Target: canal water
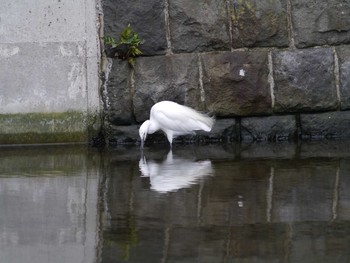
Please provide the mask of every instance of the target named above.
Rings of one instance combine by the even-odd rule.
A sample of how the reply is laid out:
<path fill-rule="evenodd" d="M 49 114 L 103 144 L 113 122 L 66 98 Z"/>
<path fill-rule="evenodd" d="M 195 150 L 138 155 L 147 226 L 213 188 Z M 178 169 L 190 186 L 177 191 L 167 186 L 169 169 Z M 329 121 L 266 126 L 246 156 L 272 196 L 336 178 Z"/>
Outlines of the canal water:
<path fill-rule="evenodd" d="M 136 147 L 121 147 L 102 151 L 78 145 L 23 147 L 0 147 L 0 262 L 7 263 L 24 262 L 47 263 L 55 262 L 76 263 L 104 262 L 158 263 L 275 262 L 350 262 L 350 142 L 310 142 L 299 144 L 205 145 L 175 146 L 171 152 L 166 145 L 149 147 L 142 152 Z"/>

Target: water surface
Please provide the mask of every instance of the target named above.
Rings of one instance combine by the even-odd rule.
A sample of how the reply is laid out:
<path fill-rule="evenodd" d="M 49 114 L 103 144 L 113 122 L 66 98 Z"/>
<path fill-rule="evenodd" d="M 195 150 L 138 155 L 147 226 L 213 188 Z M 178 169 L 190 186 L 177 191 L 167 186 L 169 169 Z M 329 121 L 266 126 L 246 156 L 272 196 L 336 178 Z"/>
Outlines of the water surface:
<path fill-rule="evenodd" d="M 142 152 L 136 147 L 123 147 L 102 151 L 81 146 L 0 147 L 0 262 L 136 262 L 199 262 L 350 262 L 350 256 L 350 156 L 350 143 L 344 142 L 323 143 L 237 145 L 175 146 L 171 152 L 166 146 L 148 147 Z"/>

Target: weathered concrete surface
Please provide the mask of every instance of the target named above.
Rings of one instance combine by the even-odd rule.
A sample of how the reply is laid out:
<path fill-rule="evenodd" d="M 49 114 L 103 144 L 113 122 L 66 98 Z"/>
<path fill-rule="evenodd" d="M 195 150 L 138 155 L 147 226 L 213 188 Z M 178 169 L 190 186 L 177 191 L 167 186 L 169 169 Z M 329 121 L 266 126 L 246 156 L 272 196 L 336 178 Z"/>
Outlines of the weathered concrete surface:
<path fill-rule="evenodd" d="M 1 21 L 0 34 L 0 114 L 5 114 L 8 121 L 11 114 L 22 114 L 23 120 L 31 116 L 27 114 L 39 113 L 46 116 L 39 122 L 47 128 L 48 142 L 56 142 L 59 137 L 54 134 L 58 126 L 66 127 L 61 122 L 46 118 L 51 114 L 59 113 L 69 116 L 78 113 L 85 118 L 80 123 L 79 133 L 85 133 L 89 136 L 78 137 L 81 142 L 96 135 L 101 123 L 99 119 L 100 109 L 98 69 L 99 62 L 97 28 L 96 1 L 92 0 L 87 1 L 45 0 L 23 2 L 3 0 L 0 7 L 0 17 Z M 33 125 L 29 128 L 27 123 L 22 126 L 10 122 L 6 130 L 0 129 L 0 134 L 24 134 L 41 128 Z M 0 144 L 8 142 L 3 137 Z M 67 137 L 63 136 L 61 142 L 65 141 Z M 50 134 L 56 138 L 49 139 Z M 67 129 L 65 133 L 71 133 Z"/>
<path fill-rule="evenodd" d="M 341 47 L 337 47 L 337 54 L 339 59 L 340 81 L 340 97 L 341 103 L 340 105 L 342 110 L 346 110 L 350 109 L 350 56 L 350 46 L 345 46 Z"/>
<path fill-rule="evenodd" d="M 35 1 L 35 5 L 30 1 L 19 1 L 3 0 L 0 8 L 1 20 L 2 25 L 0 29 L 0 43 L 55 42 L 62 42 L 62 40 L 77 41 L 84 39 L 86 35 L 85 28 L 82 24 L 85 20 L 85 15 L 92 10 L 85 10 L 85 0 L 67 1 L 39 0 Z M 94 2 L 89 1 L 87 8 L 94 7 Z"/>
<path fill-rule="evenodd" d="M 203 85 L 207 110 L 220 117 L 253 115 L 260 114 L 267 114 L 271 113 L 271 102 L 270 87 L 268 81 L 268 64 L 267 52 L 226 52 L 202 55 L 203 75 Z"/>
<path fill-rule="evenodd" d="M 232 44 L 234 48 L 259 46 L 266 47 L 271 46 L 284 47 L 289 45 L 288 19 L 287 8 L 287 0 L 267 1 L 252 0 L 244 1 L 240 1 L 230 0 L 230 5 L 229 10 L 232 22 Z"/>
<path fill-rule="evenodd" d="M 199 3 L 195 1 L 179 0 L 169 0 L 169 19 L 171 42 L 171 47 L 174 52 L 194 52 L 220 50 L 230 50 L 230 44 L 229 25 L 227 17 L 227 9 L 226 2 L 221 0 L 206 0 Z"/>
<path fill-rule="evenodd" d="M 350 4 L 348 0 L 336 0 L 332 1 L 324 0 L 314 1 L 294 0 L 291 1 L 292 7 L 292 20 L 293 24 L 295 41 L 296 46 L 301 48 L 310 46 L 340 44 L 350 44 Z"/>
<path fill-rule="evenodd" d="M 338 104 L 337 99 L 337 95 L 334 72 L 334 57 L 331 48 L 322 48 L 320 49 L 310 49 L 295 51 L 291 51 L 273 52 L 274 81 L 275 85 L 274 87 L 275 105 L 274 112 L 292 112 L 317 111 L 336 110 Z"/>
<path fill-rule="evenodd" d="M 105 35 L 109 35 L 118 39 L 123 29 L 129 24 L 134 31 L 138 33 L 141 38 L 145 41 L 142 47 L 143 55 L 165 54 L 167 46 L 165 28 L 164 0 L 150 0 L 146 1 L 138 0 L 134 1 L 124 0 L 112 1 L 114 0 L 104 0 L 103 4 L 105 31 Z"/>
<path fill-rule="evenodd" d="M 86 75 L 84 43 L 80 42 L 66 42 L 64 43 L 30 43 L 0 44 L 0 80 L 1 84 L 0 101 L 0 112 L 8 114 L 13 113 L 43 112 L 53 112 L 86 110 L 87 92 L 85 73 Z"/>
<path fill-rule="evenodd" d="M 0 114 L 0 142 L 6 144 L 46 143 L 75 142 L 83 142 L 88 141 L 88 130 L 81 128 L 86 126 L 86 120 L 87 118 L 84 113 L 77 111 L 75 112 L 71 111 L 69 112 L 47 113 L 5 114 Z"/>

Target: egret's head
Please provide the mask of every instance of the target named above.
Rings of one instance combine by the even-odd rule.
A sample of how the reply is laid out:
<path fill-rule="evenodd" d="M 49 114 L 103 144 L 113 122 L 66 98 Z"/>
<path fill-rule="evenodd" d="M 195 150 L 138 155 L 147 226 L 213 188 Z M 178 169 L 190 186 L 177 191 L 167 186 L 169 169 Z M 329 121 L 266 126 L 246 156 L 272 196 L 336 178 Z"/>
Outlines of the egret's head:
<path fill-rule="evenodd" d="M 149 125 L 150 127 L 150 122 L 151 121 L 147 120 L 140 126 L 139 130 L 139 134 L 141 139 L 141 148 L 143 148 L 144 147 L 144 143 L 146 139 L 148 133 Z"/>

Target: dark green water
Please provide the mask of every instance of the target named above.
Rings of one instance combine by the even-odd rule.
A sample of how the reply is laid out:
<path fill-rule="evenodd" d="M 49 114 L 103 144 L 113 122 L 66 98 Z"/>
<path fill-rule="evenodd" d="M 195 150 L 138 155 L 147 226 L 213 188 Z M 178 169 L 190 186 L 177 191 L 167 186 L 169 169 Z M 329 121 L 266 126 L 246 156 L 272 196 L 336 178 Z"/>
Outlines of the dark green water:
<path fill-rule="evenodd" d="M 230 262 L 350 262 L 350 166 L 350 142 L 331 142 L 325 143 L 239 145 L 175 146 L 171 153 L 166 146 L 146 148 L 142 155 L 137 147 L 119 148 L 103 152 L 81 146 L 0 147 L 0 263 L 25 262 L 47 263 L 54 262 L 130 262 L 134 263 L 189 262 L 207 263 Z"/>

